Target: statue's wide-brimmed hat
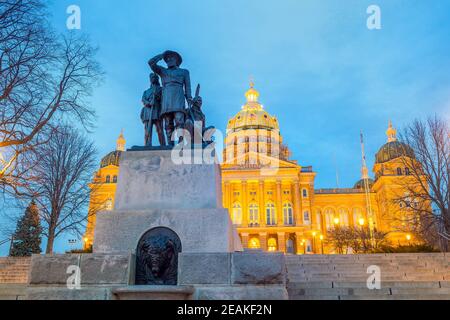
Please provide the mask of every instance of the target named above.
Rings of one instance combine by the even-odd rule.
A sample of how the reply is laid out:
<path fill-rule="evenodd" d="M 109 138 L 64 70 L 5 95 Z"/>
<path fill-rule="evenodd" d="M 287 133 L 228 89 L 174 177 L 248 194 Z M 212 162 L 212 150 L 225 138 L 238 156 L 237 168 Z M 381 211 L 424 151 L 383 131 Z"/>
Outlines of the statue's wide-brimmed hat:
<path fill-rule="evenodd" d="M 182 58 L 180 54 L 174 51 L 173 51 L 168 50 L 164 52 L 163 57 L 164 61 L 168 62 L 167 61 L 167 59 L 172 56 L 174 56 L 175 57 L 177 61 L 177 65 L 180 66 L 182 63 Z"/>

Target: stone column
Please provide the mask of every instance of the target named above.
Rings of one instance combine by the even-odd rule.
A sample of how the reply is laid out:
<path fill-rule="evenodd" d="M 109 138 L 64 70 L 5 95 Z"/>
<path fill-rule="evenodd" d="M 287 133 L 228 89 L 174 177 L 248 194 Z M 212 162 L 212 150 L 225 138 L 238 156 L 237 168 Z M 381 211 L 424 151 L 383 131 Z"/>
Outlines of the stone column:
<path fill-rule="evenodd" d="M 277 232 L 278 242 L 278 251 L 280 251 L 284 253 L 286 252 L 286 244 L 285 233 L 283 232 Z"/>
<path fill-rule="evenodd" d="M 301 211 L 301 203 L 299 186 L 299 182 L 295 180 L 294 185 L 294 196 L 295 216 L 295 225 L 298 226 L 302 225 L 303 223 L 303 221 Z"/>
<path fill-rule="evenodd" d="M 243 248 L 248 248 L 248 242 L 249 234 L 247 233 L 241 233 L 241 236 Z"/>
<path fill-rule="evenodd" d="M 243 201 L 242 206 L 242 227 L 247 227 L 248 225 L 248 194 L 247 181 L 242 181 L 242 197 Z"/>
<path fill-rule="evenodd" d="M 302 233 L 298 232 L 295 233 L 296 241 L 296 248 L 297 254 L 303 254 L 304 252 L 304 245 L 301 244 L 302 238 Z"/>
<path fill-rule="evenodd" d="M 267 234 L 266 232 L 262 232 L 260 233 L 259 234 L 260 246 L 263 251 L 267 251 Z"/>
<path fill-rule="evenodd" d="M 264 181 L 259 181 L 259 189 L 258 193 L 259 197 L 259 211 L 260 225 L 265 228 L 266 224 L 265 207 L 265 203 L 264 198 L 265 200 L 265 194 Z"/>
<path fill-rule="evenodd" d="M 281 186 L 281 182 L 282 181 L 278 180 L 276 182 L 276 208 L 277 220 L 277 224 L 278 226 L 282 226 L 284 225 L 282 207 L 282 193 L 281 195 L 282 190 Z"/>

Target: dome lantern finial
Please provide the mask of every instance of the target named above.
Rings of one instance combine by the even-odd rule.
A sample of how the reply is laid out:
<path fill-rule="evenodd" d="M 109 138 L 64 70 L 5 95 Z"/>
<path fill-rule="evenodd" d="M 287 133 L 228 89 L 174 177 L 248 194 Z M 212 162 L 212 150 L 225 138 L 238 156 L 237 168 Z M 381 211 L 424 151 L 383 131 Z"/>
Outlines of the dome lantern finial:
<path fill-rule="evenodd" d="M 119 151 L 125 151 L 125 147 L 126 141 L 124 137 L 123 132 L 124 130 L 122 129 L 120 134 L 117 140 L 116 141 L 116 150 Z"/>
<path fill-rule="evenodd" d="M 388 138 L 388 142 L 392 142 L 397 141 L 397 136 L 396 138 L 397 130 L 393 127 L 391 119 L 390 121 L 389 119 L 389 126 L 386 132 L 386 134 Z"/>
<path fill-rule="evenodd" d="M 253 77 L 250 77 L 250 88 L 245 94 L 247 101 L 247 103 L 257 103 L 258 101 L 259 93 L 258 91 L 254 89 L 254 82 Z"/>

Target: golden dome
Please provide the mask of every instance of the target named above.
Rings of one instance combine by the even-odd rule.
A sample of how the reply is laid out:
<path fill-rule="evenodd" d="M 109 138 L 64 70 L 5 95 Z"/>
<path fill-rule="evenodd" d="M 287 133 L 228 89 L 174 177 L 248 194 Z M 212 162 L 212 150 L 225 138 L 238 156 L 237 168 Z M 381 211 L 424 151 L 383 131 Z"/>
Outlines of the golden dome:
<path fill-rule="evenodd" d="M 414 152 L 412 148 L 406 144 L 397 140 L 396 133 L 397 135 L 397 130 L 393 126 L 391 121 L 389 121 L 389 126 L 386 132 L 388 138 L 388 142 L 382 146 L 376 154 L 376 163 L 382 163 L 404 156 L 412 158 L 415 158 Z"/>
<path fill-rule="evenodd" d="M 233 131 L 237 131 L 245 129 L 257 129 L 278 130 L 279 127 L 277 119 L 264 110 L 263 106 L 258 102 L 259 93 L 254 87 L 253 82 L 251 82 L 249 90 L 245 94 L 247 102 L 242 108 L 242 110 L 236 114 L 233 118 L 228 121 L 227 130 Z"/>

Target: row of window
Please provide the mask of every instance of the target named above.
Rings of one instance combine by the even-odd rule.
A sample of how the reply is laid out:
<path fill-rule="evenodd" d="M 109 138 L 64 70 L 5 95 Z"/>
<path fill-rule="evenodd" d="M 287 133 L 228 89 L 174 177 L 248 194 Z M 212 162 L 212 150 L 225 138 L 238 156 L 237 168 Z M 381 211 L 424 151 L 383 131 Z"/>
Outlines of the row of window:
<path fill-rule="evenodd" d="M 303 198 L 307 198 L 308 197 L 308 193 L 307 189 L 302 189 L 302 196 Z M 240 192 L 238 191 L 233 192 L 233 194 L 235 197 L 239 197 L 240 196 Z M 254 197 L 257 195 L 257 192 L 253 191 L 250 191 L 249 194 Z M 284 190 L 283 193 L 285 195 L 289 195 L 290 193 L 290 191 L 288 190 Z M 267 195 L 273 195 L 273 191 L 267 191 Z"/>
<path fill-rule="evenodd" d="M 327 229 L 334 227 L 337 224 L 341 226 L 350 226 L 350 214 L 347 208 L 340 208 L 337 212 L 331 208 L 327 208 L 322 214 L 322 210 L 317 210 L 316 222 L 319 228 L 320 228 L 323 222 Z M 272 201 L 265 204 L 265 223 L 269 226 L 274 226 L 278 224 L 278 219 L 276 206 Z M 248 209 L 248 224 L 251 226 L 256 226 L 260 225 L 259 207 L 257 203 L 250 203 Z M 293 205 L 289 202 L 285 202 L 282 207 L 282 219 L 284 225 L 294 225 Z M 354 208 L 352 215 L 353 225 L 356 227 L 367 224 L 365 216 L 361 208 Z M 232 220 L 235 225 L 241 225 L 243 213 L 241 204 L 239 202 L 235 202 L 232 207 Z M 303 224 L 311 224 L 311 219 L 310 212 L 307 210 L 303 212 Z"/>
<path fill-rule="evenodd" d="M 350 218 L 349 211 L 345 208 L 340 208 L 337 213 L 333 208 L 327 208 L 323 213 L 323 222 L 325 223 L 325 227 L 328 229 L 332 227 L 336 224 L 342 226 L 350 226 Z M 353 224 L 355 227 L 363 225 L 367 222 L 364 217 L 362 209 L 358 208 L 353 208 Z M 321 210 L 317 210 L 317 220 L 319 225 L 321 224 L 322 218 Z"/>
<path fill-rule="evenodd" d="M 106 183 L 113 183 L 117 183 L 117 176 L 115 175 L 113 176 L 112 181 L 112 182 L 111 181 L 111 176 L 109 175 L 107 175 L 105 181 Z"/>
<path fill-rule="evenodd" d="M 257 143 L 255 142 L 269 143 L 278 142 L 278 140 L 276 137 L 258 136 L 248 136 L 244 137 L 236 137 L 233 139 L 228 139 L 227 144 L 227 146 L 234 145 L 238 145 L 242 143 L 253 143 L 251 142 Z"/>
<path fill-rule="evenodd" d="M 267 240 L 267 250 L 273 252 L 278 250 L 278 243 L 276 238 L 272 237 Z M 261 243 L 259 238 L 257 237 L 251 237 L 248 242 L 248 248 L 253 249 L 260 249 L 261 247 Z M 295 252 L 295 247 L 294 242 L 295 241 L 290 238 L 286 240 L 286 252 L 292 254 L 296 253 Z M 303 250 L 307 253 L 313 252 L 312 251 L 312 247 L 311 243 L 309 240 L 305 241 Z"/>
<path fill-rule="evenodd" d="M 268 202 L 265 207 L 265 221 L 266 225 L 270 226 L 274 226 L 278 224 L 278 220 L 275 203 L 271 202 Z M 257 203 L 251 203 L 248 208 L 248 224 L 251 226 L 256 226 L 260 224 L 259 207 Z M 294 220 L 293 207 L 290 202 L 285 202 L 282 207 L 283 221 L 284 225 L 294 225 Z M 232 218 L 233 224 L 238 225 L 242 225 L 242 207 L 239 202 L 235 202 L 232 207 Z M 309 211 L 305 211 L 303 218 L 305 224 L 309 224 L 311 223 Z"/>
<path fill-rule="evenodd" d="M 410 169 L 408 167 L 404 168 L 404 171 L 403 169 L 399 167 L 398 169 L 397 167 L 397 175 L 410 175 Z"/>

